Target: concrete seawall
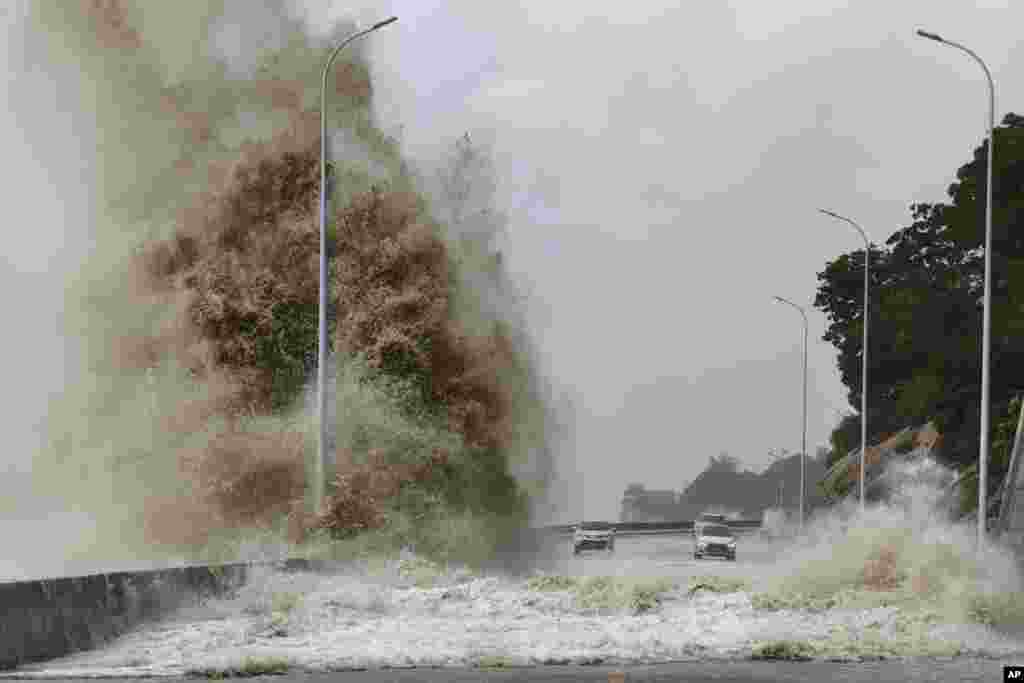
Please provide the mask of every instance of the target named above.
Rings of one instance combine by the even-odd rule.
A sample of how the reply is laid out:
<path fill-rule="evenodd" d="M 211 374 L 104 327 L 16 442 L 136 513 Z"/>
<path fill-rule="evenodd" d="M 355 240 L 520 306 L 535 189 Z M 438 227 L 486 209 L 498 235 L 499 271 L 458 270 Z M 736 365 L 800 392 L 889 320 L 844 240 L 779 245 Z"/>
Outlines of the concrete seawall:
<path fill-rule="evenodd" d="M 56 658 L 78 651 L 97 647 L 143 621 L 154 618 L 193 599 L 228 594 L 247 581 L 249 564 L 229 564 L 217 566 L 197 566 L 135 572 L 123 572 L 76 577 L 0 583 L 0 670 L 9 670 L 26 663 Z"/>

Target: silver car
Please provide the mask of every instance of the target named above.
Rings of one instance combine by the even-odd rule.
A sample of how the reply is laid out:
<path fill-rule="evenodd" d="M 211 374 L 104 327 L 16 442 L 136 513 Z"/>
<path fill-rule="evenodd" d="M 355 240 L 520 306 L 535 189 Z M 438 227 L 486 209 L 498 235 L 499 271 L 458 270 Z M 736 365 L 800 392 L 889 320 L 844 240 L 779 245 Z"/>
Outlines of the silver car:
<path fill-rule="evenodd" d="M 615 527 L 609 522 L 583 522 L 573 527 L 573 534 L 571 543 L 573 554 L 578 555 L 581 551 L 596 549 L 614 552 L 615 536 Z"/>
<path fill-rule="evenodd" d="M 727 526 L 719 524 L 704 524 L 695 528 L 694 549 L 694 559 L 701 559 L 706 556 L 719 556 L 731 561 L 736 561 L 736 537 L 733 531 Z"/>

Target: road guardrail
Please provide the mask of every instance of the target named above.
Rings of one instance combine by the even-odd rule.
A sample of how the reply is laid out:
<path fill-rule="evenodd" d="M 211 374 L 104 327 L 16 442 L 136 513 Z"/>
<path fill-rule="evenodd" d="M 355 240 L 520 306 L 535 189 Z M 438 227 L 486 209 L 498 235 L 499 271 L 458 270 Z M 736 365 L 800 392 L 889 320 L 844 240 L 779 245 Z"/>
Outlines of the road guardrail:
<path fill-rule="evenodd" d="M 611 524 L 617 534 L 644 533 L 687 533 L 693 531 L 694 521 L 659 522 L 620 522 Z M 747 520 L 726 520 L 725 525 L 737 531 L 753 531 L 761 528 L 762 520 Z M 533 529 L 541 534 L 567 534 L 571 532 L 575 525 L 570 523 L 561 525 L 550 525 Z"/>

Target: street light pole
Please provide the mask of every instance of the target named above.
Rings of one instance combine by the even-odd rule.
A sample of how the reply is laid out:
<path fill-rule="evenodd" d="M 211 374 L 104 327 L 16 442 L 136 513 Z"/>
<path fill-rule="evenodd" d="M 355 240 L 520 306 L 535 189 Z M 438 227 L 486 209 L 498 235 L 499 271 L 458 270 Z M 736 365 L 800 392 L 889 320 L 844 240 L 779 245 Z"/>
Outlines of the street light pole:
<path fill-rule="evenodd" d="M 978 477 L 979 494 L 978 501 L 978 551 L 982 552 L 987 528 L 987 512 L 986 507 L 987 489 L 987 471 L 989 448 L 990 357 L 991 305 L 992 201 L 992 175 L 994 151 L 994 83 L 988 67 L 978 55 L 968 48 L 958 43 L 944 39 L 936 34 L 920 30 L 916 31 L 919 36 L 957 48 L 971 56 L 982 68 L 988 81 L 989 91 L 989 115 L 986 196 L 985 231 L 985 266 L 984 287 L 981 413 Z"/>
<path fill-rule="evenodd" d="M 865 253 L 863 297 L 864 303 L 863 326 L 862 361 L 861 449 L 859 481 L 860 489 L 860 510 L 862 517 L 865 510 L 865 481 L 867 434 L 868 356 L 869 292 L 869 277 L 870 243 L 864 230 L 856 223 L 850 219 L 825 209 L 818 209 L 821 213 L 845 222 L 851 225 L 861 234 L 865 244 Z"/>
<path fill-rule="evenodd" d="M 798 310 L 803 317 L 804 327 L 803 360 L 803 424 L 800 469 L 799 523 L 799 530 L 803 531 L 805 512 L 805 473 L 807 418 L 807 354 L 808 322 L 806 312 L 804 308 L 783 297 L 775 296 L 775 300 L 789 305 Z"/>
<path fill-rule="evenodd" d="M 344 47 L 360 37 L 396 21 L 398 17 L 391 17 L 351 36 L 343 41 L 331 54 L 322 70 L 320 125 L 320 173 L 319 206 L 320 239 L 319 270 L 318 369 L 317 373 L 318 401 L 317 413 L 319 430 L 317 459 L 314 467 L 312 487 L 314 512 L 319 512 L 322 507 L 325 486 L 327 427 L 326 391 L 327 341 L 327 242 L 326 219 L 327 190 L 326 183 L 327 145 L 326 118 L 326 98 L 328 74 L 335 59 Z"/>

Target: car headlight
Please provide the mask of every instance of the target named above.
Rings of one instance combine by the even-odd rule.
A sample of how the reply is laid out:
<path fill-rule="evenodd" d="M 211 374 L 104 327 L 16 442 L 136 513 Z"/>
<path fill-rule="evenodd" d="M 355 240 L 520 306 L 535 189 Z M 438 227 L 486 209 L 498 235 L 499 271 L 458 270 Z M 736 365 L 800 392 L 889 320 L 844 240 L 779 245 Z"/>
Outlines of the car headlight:
<path fill-rule="evenodd" d="M 736 546 L 736 541 L 737 540 L 733 539 L 728 542 L 728 547 L 733 548 L 737 547 Z"/>

